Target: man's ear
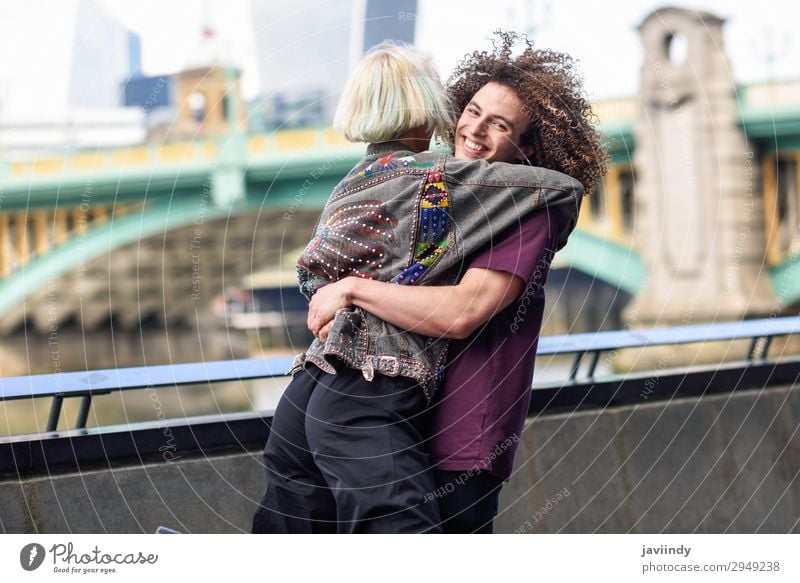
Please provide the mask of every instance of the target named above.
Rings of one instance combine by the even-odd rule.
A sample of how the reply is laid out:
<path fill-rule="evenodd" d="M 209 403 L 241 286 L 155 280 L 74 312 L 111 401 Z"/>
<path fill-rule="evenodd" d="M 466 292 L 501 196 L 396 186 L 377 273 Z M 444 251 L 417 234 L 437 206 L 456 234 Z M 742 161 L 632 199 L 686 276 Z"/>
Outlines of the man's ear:
<path fill-rule="evenodd" d="M 534 151 L 534 146 L 525 146 L 520 149 L 520 153 L 518 157 L 518 160 L 523 163 L 528 163 Z"/>

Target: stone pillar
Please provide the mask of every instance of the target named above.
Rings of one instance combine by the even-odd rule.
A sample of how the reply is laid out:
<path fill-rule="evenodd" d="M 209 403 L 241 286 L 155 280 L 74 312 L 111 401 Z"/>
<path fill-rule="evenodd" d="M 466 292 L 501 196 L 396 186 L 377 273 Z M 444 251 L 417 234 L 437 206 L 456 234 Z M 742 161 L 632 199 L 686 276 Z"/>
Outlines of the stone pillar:
<path fill-rule="evenodd" d="M 639 95 L 641 111 L 635 127 L 636 213 L 635 240 L 650 273 L 645 285 L 625 311 L 625 321 L 635 328 L 733 320 L 768 314 L 776 304 L 765 263 L 765 242 L 761 193 L 755 180 L 758 164 L 739 126 L 735 84 L 723 44 L 722 19 L 708 13 L 667 7 L 650 14 L 640 27 L 645 56 Z"/>

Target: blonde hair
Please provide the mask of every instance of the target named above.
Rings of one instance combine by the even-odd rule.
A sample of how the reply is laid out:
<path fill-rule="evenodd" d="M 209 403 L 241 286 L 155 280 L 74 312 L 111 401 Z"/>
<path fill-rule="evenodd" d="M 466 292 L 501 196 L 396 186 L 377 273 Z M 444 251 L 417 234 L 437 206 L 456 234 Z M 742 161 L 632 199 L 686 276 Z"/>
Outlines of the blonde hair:
<path fill-rule="evenodd" d="M 411 46 L 388 43 L 382 43 L 372 48 L 360 61 L 345 86 L 334 117 L 334 128 L 349 141 L 375 143 L 398 138 L 407 131 L 425 125 L 428 131 L 438 136 L 446 136 L 450 134 L 454 122 L 450 103 L 439 78 L 428 57 Z"/>

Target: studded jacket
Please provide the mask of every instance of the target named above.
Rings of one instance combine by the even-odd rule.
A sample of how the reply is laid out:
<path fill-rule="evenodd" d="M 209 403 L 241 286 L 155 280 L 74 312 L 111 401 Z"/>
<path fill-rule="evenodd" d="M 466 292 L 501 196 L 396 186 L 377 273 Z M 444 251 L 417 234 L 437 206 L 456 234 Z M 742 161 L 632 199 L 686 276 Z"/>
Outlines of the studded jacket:
<path fill-rule="evenodd" d="M 546 207 L 557 214 L 559 248 L 563 246 L 575 225 L 583 193 L 581 183 L 561 173 L 529 166 L 457 159 L 441 153 L 396 151 L 397 143 L 371 144 L 365 156 L 335 188 L 321 215 L 315 235 L 296 263 L 301 291 L 309 298 L 322 286 L 350 275 L 405 285 L 453 285 L 467 264 L 465 259 L 534 209 Z M 429 401 L 439 381 L 447 353 L 448 340 L 407 332 L 356 307 L 338 310 L 326 341 L 315 340 L 305 354 L 299 355 L 291 372 L 295 372 L 310 362 L 332 375 L 337 371 L 329 357 L 337 357 L 348 366 L 359 369 L 370 382 L 376 374 L 410 377 L 419 383 Z"/>

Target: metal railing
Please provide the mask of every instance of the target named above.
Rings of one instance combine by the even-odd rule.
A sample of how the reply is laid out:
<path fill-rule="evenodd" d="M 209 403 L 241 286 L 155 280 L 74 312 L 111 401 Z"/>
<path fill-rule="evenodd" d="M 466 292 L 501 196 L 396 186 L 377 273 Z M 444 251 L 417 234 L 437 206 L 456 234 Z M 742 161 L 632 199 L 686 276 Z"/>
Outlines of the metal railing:
<path fill-rule="evenodd" d="M 78 471 L 105 469 L 148 463 L 170 463 L 180 458 L 257 452 L 263 448 L 271 428 L 272 410 L 160 419 L 156 421 L 85 427 L 94 396 L 122 391 L 153 389 L 284 376 L 292 361 L 291 357 L 207 362 L 31 376 L 0 379 L 0 401 L 50 398 L 52 402 L 46 433 L 0 436 L 0 480 Z M 800 333 L 800 317 L 659 329 L 621 331 L 546 337 L 540 339 L 538 355 L 575 355 L 569 376 L 557 384 L 536 384 L 532 393 L 529 414 L 560 413 L 677 398 L 732 393 L 743 390 L 796 385 L 800 382 L 800 356 L 780 354 L 778 358 L 767 358 L 772 337 Z M 747 339 L 751 340 L 748 353 L 741 361 L 625 374 L 608 373 L 594 379 L 599 355 L 614 350 L 664 345 Z M 81 399 L 76 428 L 58 429 L 65 398 Z M 587 376 L 577 374 L 581 363 L 588 356 L 590 361 Z"/>
<path fill-rule="evenodd" d="M 590 355 L 590 360 L 585 379 L 593 379 L 600 356 L 604 353 L 629 348 L 643 348 L 659 346 L 732 340 L 751 340 L 750 347 L 745 358 L 747 362 L 765 360 L 773 338 L 777 336 L 785 336 L 800 333 L 800 316 L 761 319 L 722 323 L 691 325 L 677 327 L 603 332 L 541 337 L 536 355 L 552 355 L 575 354 L 569 377 L 569 382 L 576 383 L 579 368 L 585 356 Z"/>
<path fill-rule="evenodd" d="M 77 398 L 81 400 L 74 429 L 85 429 L 94 396 L 105 395 L 115 391 L 124 391 L 270 378 L 285 376 L 292 362 L 292 357 L 273 357 L 264 359 L 249 359 L 152 366 L 0 378 L 0 401 L 46 398 L 53 399 L 45 431 L 52 432 L 58 429 L 64 399 Z M 644 348 L 657 346 L 745 339 L 752 340 L 745 362 L 750 363 L 766 360 L 773 337 L 800 333 L 800 316 L 641 330 L 629 330 L 542 337 L 539 342 L 537 354 L 543 356 L 575 354 L 568 378 L 560 387 L 579 384 L 578 373 L 584 358 L 589 355 L 589 365 L 583 382 L 594 379 L 599 358 L 603 353 L 628 348 Z"/>
<path fill-rule="evenodd" d="M 279 377 L 285 376 L 292 363 L 292 357 L 275 357 L 264 359 L 247 359 L 138 367 L 0 378 L 0 401 L 51 397 L 52 401 L 46 431 L 51 432 L 57 429 L 64 400 L 68 398 L 80 398 L 81 402 L 75 426 L 78 430 L 85 428 L 93 397 L 119 391 L 160 388 Z"/>

